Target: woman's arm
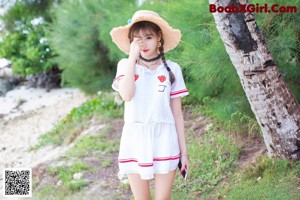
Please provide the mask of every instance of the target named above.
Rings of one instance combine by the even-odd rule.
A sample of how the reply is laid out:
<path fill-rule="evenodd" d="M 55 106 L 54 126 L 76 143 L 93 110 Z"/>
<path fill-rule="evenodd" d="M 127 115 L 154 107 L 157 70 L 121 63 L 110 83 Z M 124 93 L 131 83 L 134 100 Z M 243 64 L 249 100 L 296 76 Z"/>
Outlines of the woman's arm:
<path fill-rule="evenodd" d="M 139 55 L 141 50 L 141 46 L 137 43 L 141 42 L 139 38 L 134 38 L 130 46 L 130 50 L 128 60 L 128 65 L 123 67 L 127 68 L 124 71 L 124 76 L 123 78 L 119 80 L 119 93 L 123 100 L 126 101 L 130 101 L 133 97 L 135 93 L 135 77 L 134 79 L 135 73 L 135 69 L 136 61 Z"/>
<path fill-rule="evenodd" d="M 132 59 L 134 58 L 129 57 L 128 60 L 128 65 L 122 67 L 126 67 L 126 70 L 124 72 L 124 76 L 123 78 L 119 80 L 119 93 L 123 100 L 126 101 L 130 101 L 134 95 L 135 91 L 135 81 L 134 77 L 135 73 L 135 68 L 136 60 Z"/>
<path fill-rule="evenodd" d="M 181 155 L 182 168 L 180 169 L 182 170 L 185 168 L 189 169 L 189 163 L 187 155 L 188 153 L 185 137 L 184 124 L 184 120 L 182 110 L 181 101 L 181 97 L 176 98 L 172 99 L 171 100 L 171 108 L 175 121 L 178 138 Z"/>

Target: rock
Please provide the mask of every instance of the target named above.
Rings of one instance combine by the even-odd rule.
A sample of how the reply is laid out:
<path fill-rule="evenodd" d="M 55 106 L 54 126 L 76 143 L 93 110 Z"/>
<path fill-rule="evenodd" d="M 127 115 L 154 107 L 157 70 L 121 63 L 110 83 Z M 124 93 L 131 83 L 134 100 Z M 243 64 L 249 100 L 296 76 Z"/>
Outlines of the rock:
<path fill-rule="evenodd" d="M 7 78 L 13 76 L 12 68 L 8 67 L 0 67 L 0 77 Z"/>
<path fill-rule="evenodd" d="M 0 96 L 4 96 L 7 92 L 15 88 L 15 86 L 19 85 L 21 82 L 25 80 L 24 78 L 16 76 L 11 76 L 13 77 L 1 78 L 0 76 Z"/>
<path fill-rule="evenodd" d="M 16 86 L 20 84 L 20 83 L 25 81 L 27 80 L 23 77 L 19 76 L 12 76 L 7 79 L 12 85 Z"/>
<path fill-rule="evenodd" d="M 2 78 L 0 78 L 0 96 L 4 96 L 7 92 L 13 89 L 13 86 L 10 81 Z"/>
<path fill-rule="evenodd" d="M 63 181 L 61 180 L 59 180 L 56 185 L 59 186 L 61 186 L 63 183 Z"/>
<path fill-rule="evenodd" d="M 12 76 L 12 74 L 11 61 L 7 59 L 3 58 L 0 58 L 0 77 L 8 77 Z"/>
<path fill-rule="evenodd" d="M 29 87 L 40 88 L 46 88 L 48 92 L 49 91 L 54 88 L 60 88 L 61 76 L 60 78 L 61 71 L 56 67 L 53 68 L 49 70 L 50 71 L 39 73 L 41 74 L 33 75 L 29 75 L 25 78 L 28 82 Z"/>
<path fill-rule="evenodd" d="M 83 174 L 81 173 L 76 173 L 73 175 L 73 179 L 76 180 L 80 179 L 81 178 Z"/>

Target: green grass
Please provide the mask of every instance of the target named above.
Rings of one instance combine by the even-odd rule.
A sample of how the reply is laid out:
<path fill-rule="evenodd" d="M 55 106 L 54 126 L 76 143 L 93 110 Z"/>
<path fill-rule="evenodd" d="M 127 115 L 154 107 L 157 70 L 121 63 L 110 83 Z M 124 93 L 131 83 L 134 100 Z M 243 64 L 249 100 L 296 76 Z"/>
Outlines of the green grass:
<path fill-rule="evenodd" d="M 172 194 L 172 199 L 177 200 L 187 199 L 188 200 L 205 199 L 209 200 L 222 199 L 238 200 L 242 199 L 251 200 L 267 200 L 300 199 L 300 161 L 288 161 L 276 158 L 269 158 L 263 155 L 259 157 L 254 164 L 249 164 L 247 168 L 242 170 L 237 164 L 238 158 L 241 152 L 236 143 L 241 143 L 241 141 L 234 141 L 235 129 L 230 129 L 234 132 L 228 132 L 224 133 L 219 130 L 228 130 L 228 127 L 222 123 L 215 121 L 213 127 L 198 138 L 192 130 L 187 130 L 186 136 L 190 155 L 190 173 L 189 180 L 185 182 L 178 172 L 175 181 Z M 246 126 L 245 130 L 251 130 L 248 119 L 243 119 L 243 115 L 237 114 L 234 118 L 241 121 Z M 193 111 L 198 115 L 200 110 L 192 106 Z M 249 132 L 245 137 L 251 135 Z"/>
<path fill-rule="evenodd" d="M 176 200 L 189 199 L 187 200 L 202 199 L 230 199 L 234 200 L 245 199 L 253 200 L 260 199 L 272 200 L 291 199 L 300 199 L 299 187 L 300 185 L 300 167 L 299 162 L 288 161 L 272 158 L 268 158 L 263 156 L 253 164 L 242 171 L 237 164 L 237 161 L 241 151 L 234 141 L 234 128 L 231 133 L 223 130 L 231 130 L 222 123 L 214 121 L 212 127 L 201 136 L 197 136 L 192 129 L 186 130 L 186 136 L 190 157 L 190 163 L 189 180 L 185 182 L 177 171 L 176 177 L 172 193 L 172 199 Z M 113 128 L 107 122 L 104 127 L 91 135 L 87 135 L 77 140 L 73 147 L 65 153 L 66 160 L 81 159 L 92 153 L 102 158 L 101 167 L 111 167 L 112 162 L 111 158 L 103 155 L 107 155 L 118 151 L 119 139 L 111 139 L 109 134 Z M 78 172 L 91 171 L 95 171 L 95 169 L 81 162 L 77 162 L 68 167 L 61 167 L 49 168 L 49 173 L 53 176 L 62 181 L 62 185 L 56 186 L 46 185 L 34 193 L 36 198 L 48 196 L 50 199 L 67 199 L 73 196 L 87 184 L 87 180 L 82 179 L 74 180 L 73 175 Z M 238 113 L 231 118 L 238 120 L 247 127 L 247 133 L 251 128 L 248 118 Z M 203 107 L 199 106 L 189 106 L 195 116 L 199 116 Z M 83 123 L 89 124 L 90 119 L 84 114 L 80 114 L 78 118 Z M 38 185 L 33 179 L 34 185 Z M 62 136 L 62 132 L 57 134 Z M 249 135 L 245 133 L 245 138 Z M 125 187 L 120 184 L 120 188 Z M 151 192 L 154 192 L 152 187 Z M 121 194 L 116 192 L 117 195 Z"/>
<path fill-rule="evenodd" d="M 74 180 L 73 177 L 74 174 L 77 173 L 87 170 L 91 169 L 91 166 L 83 162 L 79 161 L 74 163 L 69 167 L 62 166 L 58 167 L 50 167 L 48 168 L 48 172 L 52 175 L 57 177 L 58 179 L 62 181 L 63 185 L 67 188 L 73 191 L 78 190 L 82 187 L 84 187 L 87 183 L 87 181 L 82 179 Z"/>
<path fill-rule="evenodd" d="M 89 165 L 83 161 L 77 161 L 83 159 L 87 156 L 93 155 L 103 162 L 100 163 L 102 167 L 106 168 L 110 167 L 112 163 L 112 159 L 108 155 L 112 153 L 116 153 L 119 148 L 119 138 L 113 139 L 108 136 L 112 132 L 112 128 L 110 124 L 105 124 L 105 126 L 99 130 L 90 134 L 86 135 L 75 141 L 73 146 L 65 152 L 64 157 L 64 165 L 57 167 L 50 167 L 47 169 L 48 173 L 62 183 L 61 185 L 45 185 L 41 188 L 35 191 L 34 190 L 35 197 L 44 198 L 46 197 L 50 199 L 66 199 L 70 198 L 82 189 L 87 186 L 89 180 L 82 179 L 74 180 L 73 175 L 80 172 L 83 173 L 87 171 L 92 172 L 98 171 L 97 169 Z M 82 118 L 82 123 L 88 123 L 90 120 L 87 118 Z M 35 189 L 38 184 L 37 180 L 33 179 L 34 184 Z"/>
<path fill-rule="evenodd" d="M 101 167 L 107 168 L 111 166 L 112 162 L 112 160 L 108 158 L 106 158 L 106 159 L 102 161 L 101 165 L 103 166 Z"/>
<path fill-rule="evenodd" d="M 87 101 L 77 108 L 75 108 L 50 131 L 42 135 L 38 139 L 39 143 L 29 149 L 32 151 L 37 150 L 42 147 L 51 144 L 57 146 L 64 144 L 68 144 L 72 142 L 82 131 L 90 126 L 92 119 L 94 124 L 101 124 L 113 118 L 121 117 L 123 113 L 123 106 L 117 103 L 116 99 L 119 99 L 119 96 L 115 93 L 108 93 L 100 92 L 99 95 L 90 100 Z"/>
<path fill-rule="evenodd" d="M 48 184 L 47 184 L 37 192 L 35 192 L 33 193 L 33 197 L 36 199 L 42 199 L 46 197 L 46 195 L 48 199 L 63 199 L 65 196 L 70 194 L 70 193 L 64 186 L 60 186 L 58 187 Z"/>
<path fill-rule="evenodd" d="M 300 199 L 299 187 L 300 185 L 300 165 L 299 161 L 295 162 L 262 156 L 254 165 L 250 166 L 244 171 L 237 171 L 230 179 L 224 188 L 219 187 L 216 191 L 214 197 L 219 199 L 239 200 L 237 199 L 254 200 L 258 199 L 267 200 L 297 199 Z"/>
<path fill-rule="evenodd" d="M 259 157 L 255 164 L 250 165 L 242 171 L 236 164 L 240 151 L 238 147 L 227 136 L 212 129 L 202 136 L 195 139 L 192 133 L 188 133 L 188 143 L 190 155 L 190 162 L 191 166 L 189 180 L 185 182 L 179 174 L 178 171 L 173 188 L 172 199 L 177 200 L 186 199 L 190 200 L 199 199 L 221 199 L 238 200 L 242 199 L 249 200 L 271 200 L 294 199 L 300 199 L 300 161 L 289 161 L 276 158 L 269 158 L 265 156 Z"/>
<path fill-rule="evenodd" d="M 68 196 L 72 196 L 75 192 L 79 191 L 88 184 L 88 180 L 81 178 L 75 180 L 74 177 L 73 179 L 74 174 L 81 172 L 82 173 L 85 171 L 89 170 L 93 170 L 93 168 L 89 165 L 83 162 L 79 161 L 76 162 L 74 162 L 71 166 L 68 166 L 48 167 L 47 170 L 49 174 L 57 179 L 62 184 L 58 185 L 54 185 L 50 183 L 48 183 L 43 186 L 37 190 L 36 191 L 34 186 L 33 188 L 34 192 L 33 191 L 33 196 L 37 199 L 45 199 L 46 196 L 47 198 L 48 199 L 68 199 Z M 34 183 L 38 180 L 33 179 Z"/>
<path fill-rule="evenodd" d="M 203 105 L 201 105 L 201 110 L 202 108 L 204 114 L 209 117 L 215 119 L 216 123 L 218 123 L 221 129 L 225 130 L 230 133 L 236 135 L 242 135 L 246 137 L 249 136 L 251 137 L 255 134 L 260 132 L 260 128 L 253 114 L 250 115 L 248 114 L 253 112 L 248 110 L 249 104 L 243 104 L 243 101 L 237 99 L 241 98 L 232 96 L 230 97 L 224 97 L 220 99 L 207 97 L 203 101 Z M 244 110 L 239 109 L 244 107 Z"/>
<path fill-rule="evenodd" d="M 105 128 L 102 132 L 97 134 L 98 135 L 88 135 L 83 137 L 76 142 L 73 147 L 66 152 L 66 157 L 70 159 L 73 158 L 82 158 L 92 152 L 96 152 L 100 155 L 101 154 L 114 153 L 118 151 L 119 145 L 119 139 L 110 139 L 108 138 L 109 134 L 109 128 Z"/>
<path fill-rule="evenodd" d="M 179 172 L 175 180 L 172 199 L 198 199 L 200 196 L 210 194 L 214 189 L 216 185 L 220 182 L 227 176 L 233 172 L 234 167 L 234 163 L 238 157 L 240 150 L 227 136 L 213 128 L 199 138 L 195 138 L 191 130 L 188 134 L 188 143 L 190 158 L 190 163 L 189 180 L 185 182 L 179 174 Z"/>
<path fill-rule="evenodd" d="M 79 107 L 72 110 L 70 114 L 60 121 L 55 128 L 41 137 L 39 145 L 37 145 L 38 148 L 50 144 L 59 146 L 65 144 L 73 143 L 74 145 L 64 153 L 64 161 L 70 163 L 74 162 L 74 160 L 80 160 L 89 155 L 94 155 L 102 161 L 101 166 L 106 168 L 111 166 L 112 162 L 111 158 L 107 155 L 117 152 L 119 147 L 119 138 L 114 139 L 110 137 L 112 127 L 108 120 L 119 117 L 123 112 L 123 106 L 118 105 L 115 101 L 115 94 L 107 93 L 101 93 L 93 99 L 86 102 Z M 69 164 L 62 166 L 48 168 L 49 174 L 55 178 L 61 181 L 62 185 L 45 185 L 34 192 L 36 197 L 40 198 L 59 199 L 66 199 L 74 195 L 88 184 L 88 180 L 82 179 L 74 180 L 73 175 L 76 173 L 87 171 L 95 173 L 96 169 L 82 161 L 73 163 L 70 167 Z M 82 131 L 92 126 L 99 126 L 103 126 L 76 140 L 77 135 L 78 137 Z M 34 188 L 38 187 L 38 180 L 33 179 L 34 184 L 35 182 Z"/>
<path fill-rule="evenodd" d="M 48 199 L 69 199 L 68 197 L 72 196 L 75 193 L 79 191 L 83 188 L 87 186 L 88 182 L 88 180 L 81 178 L 75 180 L 73 177 L 75 173 L 82 173 L 85 171 L 89 170 L 93 170 L 93 168 L 84 162 L 78 161 L 76 162 L 75 162 L 70 166 L 48 167 L 47 172 L 52 176 L 56 177 L 57 179 L 61 184 L 56 183 L 54 185 L 50 183 L 46 184 L 42 187 L 37 190 L 34 190 L 34 197 L 38 199 L 45 199 L 46 196 L 47 198 Z M 32 188 L 35 189 L 35 187 Z"/>
<path fill-rule="evenodd" d="M 105 168 L 110 167 L 112 163 L 112 159 L 108 155 L 108 154 L 117 152 L 119 145 L 119 138 L 115 139 L 109 138 L 109 134 L 111 130 L 110 126 L 106 125 L 99 133 L 93 133 L 93 135 L 87 135 L 76 141 L 76 142 L 70 149 L 66 151 L 64 155 L 65 159 L 65 163 L 72 162 L 75 160 L 80 160 L 89 155 L 92 154 L 98 157 L 101 157 L 101 166 Z M 34 192 L 37 197 L 44 198 L 47 196 L 50 199 L 64 199 L 68 198 L 72 196 L 78 192 L 88 184 L 88 180 L 82 179 L 74 180 L 73 175 L 80 172 L 88 171 L 93 173 L 98 170 L 84 162 L 85 161 L 80 161 L 74 163 L 69 167 L 65 165 L 57 167 L 49 167 L 47 170 L 50 175 L 57 178 L 57 180 L 62 181 L 62 185 L 56 186 L 50 185 L 46 185 Z M 37 180 L 33 179 L 33 181 L 37 186 Z"/>

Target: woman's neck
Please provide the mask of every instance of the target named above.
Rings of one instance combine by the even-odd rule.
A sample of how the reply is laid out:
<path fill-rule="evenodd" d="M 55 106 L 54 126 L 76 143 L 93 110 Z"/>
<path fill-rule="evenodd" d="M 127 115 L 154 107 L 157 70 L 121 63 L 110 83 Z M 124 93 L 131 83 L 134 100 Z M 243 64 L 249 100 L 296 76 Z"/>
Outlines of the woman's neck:
<path fill-rule="evenodd" d="M 146 62 L 141 59 L 138 59 L 138 64 L 142 66 L 148 68 L 146 69 L 155 70 L 161 63 L 161 59 L 158 59 L 154 61 L 150 62 Z"/>
<path fill-rule="evenodd" d="M 140 59 L 143 61 L 148 63 L 153 62 L 160 59 L 161 57 L 161 55 L 159 54 L 153 57 L 144 57 L 141 55 L 140 54 Z"/>

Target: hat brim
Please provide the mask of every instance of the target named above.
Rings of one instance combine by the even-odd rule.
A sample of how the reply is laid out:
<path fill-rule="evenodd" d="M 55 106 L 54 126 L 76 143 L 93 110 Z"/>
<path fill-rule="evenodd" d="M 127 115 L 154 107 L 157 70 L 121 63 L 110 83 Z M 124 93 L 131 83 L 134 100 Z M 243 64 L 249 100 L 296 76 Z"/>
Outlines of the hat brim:
<path fill-rule="evenodd" d="M 114 43 L 118 46 L 118 48 L 126 54 L 129 55 L 130 41 L 128 37 L 129 30 L 132 25 L 137 22 L 144 21 L 149 21 L 154 23 L 159 26 L 162 31 L 162 33 L 164 41 L 164 52 L 167 52 L 175 48 L 179 43 L 181 39 L 181 34 L 180 30 L 176 29 L 174 29 L 165 21 L 162 18 L 154 16 L 150 16 L 144 15 L 146 16 L 139 16 L 134 19 L 130 24 L 113 28 L 110 34 Z"/>

